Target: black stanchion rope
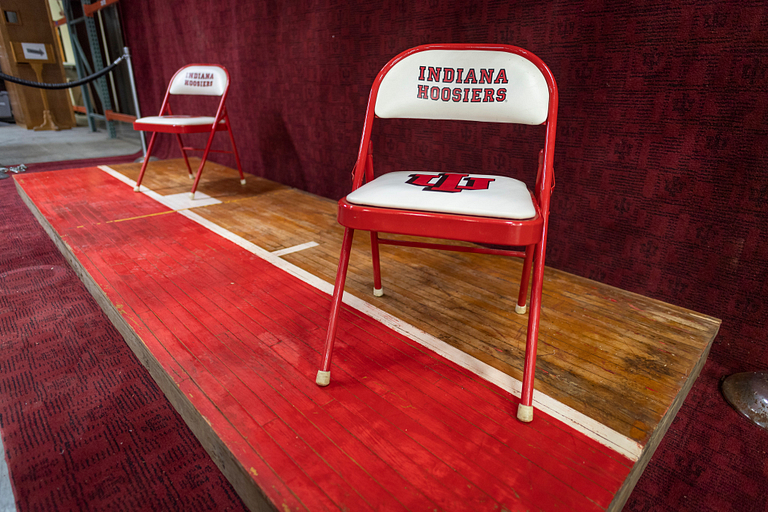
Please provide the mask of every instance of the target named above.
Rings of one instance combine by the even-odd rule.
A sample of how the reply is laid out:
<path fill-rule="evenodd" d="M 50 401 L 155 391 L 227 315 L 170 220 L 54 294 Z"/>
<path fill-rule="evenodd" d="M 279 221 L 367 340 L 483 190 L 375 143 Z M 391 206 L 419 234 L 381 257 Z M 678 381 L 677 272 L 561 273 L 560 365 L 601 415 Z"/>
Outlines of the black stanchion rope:
<path fill-rule="evenodd" d="M 126 58 L 126 54 L 119 57 L 111 64 L 107 67 L 87 77 L 72 82 L 55 84 L 41 83 L 22 79 L 0 72 L 0 78 L 15 83 L 26 86 L 45 89 L 65 89 L 82 85 L 97 79 L 114 69 L 120 62 Z"/>

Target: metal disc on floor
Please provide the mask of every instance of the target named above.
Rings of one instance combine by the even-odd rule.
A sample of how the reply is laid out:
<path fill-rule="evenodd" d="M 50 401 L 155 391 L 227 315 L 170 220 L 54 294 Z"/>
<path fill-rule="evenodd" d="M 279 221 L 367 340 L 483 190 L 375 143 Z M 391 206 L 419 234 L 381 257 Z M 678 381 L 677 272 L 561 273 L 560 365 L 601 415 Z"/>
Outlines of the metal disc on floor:
<path fill-rule="evenodd" d="M 734 374 L 724 379 L 721 384 L 722 393 L 730 405 L 743 415 L 759 426 L 768 430 L 768 372 L 746 372 Z"/>

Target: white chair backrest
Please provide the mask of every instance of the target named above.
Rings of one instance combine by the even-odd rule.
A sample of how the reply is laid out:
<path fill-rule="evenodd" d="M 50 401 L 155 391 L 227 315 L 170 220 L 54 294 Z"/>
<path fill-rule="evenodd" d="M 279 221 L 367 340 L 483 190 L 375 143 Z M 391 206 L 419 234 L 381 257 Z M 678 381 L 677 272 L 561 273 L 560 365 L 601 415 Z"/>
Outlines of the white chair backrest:
<path fill-rule="evenodd" d="M 440 50 L 421 51 L 407 56 L 395 64 L 382 79 L 378 91 L 375 106 L 375 114 L 382 118 L 437 119 L 516 123 L 538 125 L 547 121 L 549 101 L 549 90 L 544 76 L 534 63 L 519 55 L 504 51 L 474 50 Z"/>
<path fill-rule="evenodd" d="M 226 71 L 223 67 L 211 65 L 191 65 L 180 69 L 173 78 L 168 92 L 173 95 L 194 95 L 221 96 L 226 91 L 228 84 L 228 76 Z"/>

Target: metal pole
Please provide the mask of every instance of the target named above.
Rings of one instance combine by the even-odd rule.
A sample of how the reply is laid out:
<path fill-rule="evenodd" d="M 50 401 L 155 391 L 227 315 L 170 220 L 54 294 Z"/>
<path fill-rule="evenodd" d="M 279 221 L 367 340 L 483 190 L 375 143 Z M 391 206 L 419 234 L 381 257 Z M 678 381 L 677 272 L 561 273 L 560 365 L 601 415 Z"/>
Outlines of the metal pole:
<path fill-rule="evenodd" d="M 102 57 L 101 47 L 96 26 L 96 22 L 93 17 L 86 17 L 85 23 L 92 59 L 93 57 L 94 71 L 98 71 L 104 68 Z M 105 115 L 107 110 L 112 110 L 112 104 L 107 83 L 107 78 L 103 76 L 95 80 L 96 90 L 101 102 Z M 109 138 L 113 139 L 117 137 L 115 126 L 113 121 L 107 120 L 106 125 Z M 91 0 L 81 0 L 84 5 L 90 5 Z"/>
<path fill-rule="evenodd" d="M 129 49 L 126 45 L 123 50 L 127 65 L 132 94 L 135 110 L 135 114 L 137 119 L 141 118 L 139 103 L 132 67 L 132 63 Z M 140 134 L 144 158 L 146 158 L 147 152 L 145 133 L 140 130 Z"/>
<path fill-rule="evenodd" d="M 104 49 L 104 54 L 108 65 L 112 60 L 110 56 L 108 44 L 105 33 L 104 23 L 101 9 L 97 13 L 99 20 L 99 24 L 101 39 Z M 115 105 L 114 106 L 115 111 L 119 112 L 120 108 L 118 96 L 115 84 L 114 75 L 110 72 L 108 76 Z"/>
<path fill-rule="evenodd" d="M 76 20 L 72 20 L 72 10 L 70 0 L 64 0 L 65 15 L 70 34 L 71 41 L 75 50 L 74 55 L 78 79 L 82 79 L 91 73 L 87 68 L 87 61 L 81 48 L 77 36 L 77 28 L 75 24 L 83 20 L 83 17 Z M 90 90 L 87 83 L 80 86 L 83 103 L 86 110 L 86 117 L 90 131 L 95 133 L 97 130 L 96 120 L 92 117 L 93 109 L 90 99 Z"/>

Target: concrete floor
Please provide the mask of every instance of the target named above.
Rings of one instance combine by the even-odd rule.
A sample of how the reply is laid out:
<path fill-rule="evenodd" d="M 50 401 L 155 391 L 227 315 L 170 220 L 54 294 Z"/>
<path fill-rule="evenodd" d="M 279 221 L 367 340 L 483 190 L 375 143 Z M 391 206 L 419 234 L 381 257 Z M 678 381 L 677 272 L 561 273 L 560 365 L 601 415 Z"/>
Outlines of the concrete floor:
<path fill-rule="evenodd" d="M 69 130 L 51 131 L 40 131 L 28 130 L 11 122 L 0 122 L 0 165 L 5 166 L 45 162 L 95 158 L 134 154 L 141 150 L 140 135 L 127 123 L 115 122 L 117 137 L 111 140 L 103 124 L 97 132 L 93 132 L 78 119 L 78 126 Z"/>

